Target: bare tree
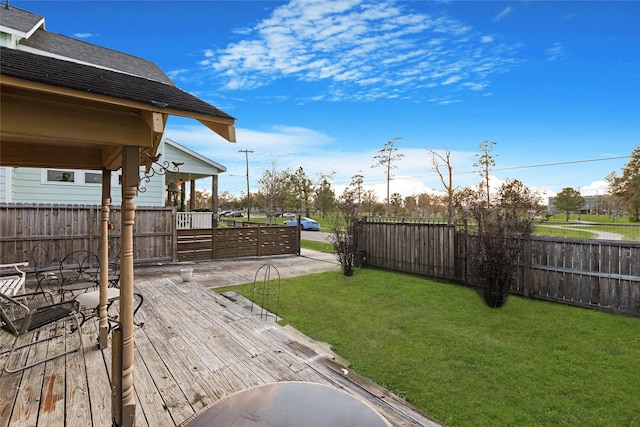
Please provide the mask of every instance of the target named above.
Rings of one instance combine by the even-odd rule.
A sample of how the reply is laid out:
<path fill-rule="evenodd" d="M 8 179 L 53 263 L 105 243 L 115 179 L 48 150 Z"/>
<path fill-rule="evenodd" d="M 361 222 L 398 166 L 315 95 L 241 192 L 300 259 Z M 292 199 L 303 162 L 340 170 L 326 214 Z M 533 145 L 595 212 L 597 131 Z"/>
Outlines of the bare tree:
<path fill-rule="evenodd" d="M 362 203 L 363 189 L 364 177 L 360 170 L 356 175 L 352 176 L 351 183 L 350 181 L 349 187 L 351 187 L 354 193 L 359 211 Z"/>
<path fill-rule="evenodd" d="M 491 153 L 496 142 L 485 141 L 480 144 L 480 148 L 483 153 L 475 156 L 478 157 L 478 161 L 474 165 L 475 167 L 479 167 L 480 169 L 479 173 L 483 180 L 480 188 L 485 187 L 487 207 L 491 206 L 490 205 L 490 197 L 489 174 L 490 169 L 495 165 L 495 156 Z"/>
<path fill-rule="evenodd" d="M 385 173 L 387 181 L 387 195 L 386 199 L 387 203 L 387 216 L 391 215 L 390 214 L 391 201 L 390 196 L 390 182 L 392 175 L 392 169 L 397 167 L 394 163 L 404 157 L 402 153 L 397 153 L 398 149 L 394 146 L 396 141 L 403 138 L 398 137 L 394 137 L 385 144 L 383 148 L 379 150 L 377 155 L 373 157 L 376 162 L 372 167 L 384 166 L 386 169 Z"/>
<path fill-rule="evenodd" d="M 431 156 L 432 164 L 432 168 L 438 175 L 447 195 L 447 224 L 453 224 L 453 209 L 455 188 L 453 186 L 452 173 L 451 154 L 450 150 L 445 148 L 444 155 L 441 154 L 432 149 L 427 149 Z M 445 167 L 447 176 L 446 180 L 442 168 Z"/>
<path fill-rule="evenodd" d="M 287 183 L 290 172 L 288 169 L 284 171 L 277 171 L 277 162 L 272 159 L 271 170 L 264 170 L 262 176 L 259 181 L 258 181 L 261 187 L 260 191 L 264 197 L 265 208 L 269 222 L 271 222 L 271 218 L 275 215 L 277 211 L 282 211 L 287 190 Z"/>

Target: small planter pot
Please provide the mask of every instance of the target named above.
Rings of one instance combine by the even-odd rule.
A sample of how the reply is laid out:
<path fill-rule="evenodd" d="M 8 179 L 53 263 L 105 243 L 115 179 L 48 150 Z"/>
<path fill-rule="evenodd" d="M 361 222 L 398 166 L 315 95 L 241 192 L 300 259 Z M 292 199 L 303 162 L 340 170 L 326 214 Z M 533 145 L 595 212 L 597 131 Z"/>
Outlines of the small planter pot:
<path fill-rule="evenodd" d="M 182 268 L 181 270 L 180 268 L 181 277 L 184 282 L 190 282 L 192 279 L 193 268 Z"/>

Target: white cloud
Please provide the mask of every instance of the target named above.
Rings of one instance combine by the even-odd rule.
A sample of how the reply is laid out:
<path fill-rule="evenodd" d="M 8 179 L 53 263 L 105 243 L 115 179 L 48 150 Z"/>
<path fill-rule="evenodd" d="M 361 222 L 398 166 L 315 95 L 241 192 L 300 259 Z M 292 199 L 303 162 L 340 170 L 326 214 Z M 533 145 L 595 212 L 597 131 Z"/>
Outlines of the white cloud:
<path fill-rule="evenodd" d="M 94 34 L 90 33 L 76 33 L 75 32 L 74 37 L 82 39 L 90 38 L 94 37 Z"/>
<path fill-rule="evenodd" d="M 566 56 L 564 48 L 562 44 L 557 42 L 558 43 L 554 43 L 552 47 L 551 47 L 546 50 L 547 58 L 550 61 L 554 61 L 559 59 L 563 59 Z"/>
<path fill-rule="evenodd" d="M 450 77 L 441 84 L 443 85 L 447 85 L 455 83 L 459 81 L 462 77 L 458 75 L 456 75 Z"/>
<path fill-rule="evenodd" d="M 602 195 L 608 193 L 608 182 L 603 180 L 598 180 L 591 183 L 581 188 L 580 187 L 580 191 L 583 196 L 588 195 Z"/>
<path fill-rule="evenodd" d="M 188 74 L 191 71 L 187 69 L 177 69 L 179 70 L 174 70 L 167 72 L 167 74 L 171 80 L 175 81 L 179 81 L 184 80 L 183 76 Z"/>
<path fill-rule="evenodd" d="M 513 8 L 509 6 L 505 8 L 492 20 L 495 22 L 497 22 L 501 20 L 507 16 L 512 12 Z"/>
<path fill-rule="evenodd" d="M 481 79 L 488 85 L 486 77 L 494 72 L 502 72 L 516 64 L 513 59 L 514 47 L 493 44 L 493 36 L 474 35 L 472 28 L 457 20 L 416 11 L 411 2 L 388 0 L 377 2 L 366 0 L 347 0 L 327 2 L 322 0 L 293 0 L 275 8 L 269 17 L 260 22 L 249 31 L 244 31 L 245 38 L 216 51 L 206 50 L 201 64 L 214 70 L 212 78 L 220 79 L 227 90 L 248 90 L 270 85 L 273 81 L 283 79 L 323 83 L 325 92 L 333 94 L 322 99 L 371 100 L 421 93 L 416 89 L 434 88 L 442 84 L 440 77 L 446 77 L 444 85 Z M 390 86 L 397 86 L 395 93 L 385 89 Z M 481 90 L 485 87 L 476 86 L 475 90 Z"/>
<path fill-rule="evenodd" d="M 226 167 L 228 171 L 220 176 L 220 192 L 227 191 L 237 195 L 246 190 L 246 157 L 240 150 L 248 149 L 254 152 L 249 155 L 250 178 L 252 191 L 258 188 L 258 181 L 265 170 L 270 170 L 275 161 L 278 170 L 303 168 L 306 174 L 315 181 L 323 174 L 335 173 L 334 183 L 337 194 L 341 193 L 356 173 L 364 175 L 364 189 L 373 189 L 381 200 L 386 197 L 386 176 L 383 168 L 373 167 L 374 157 L 383 144 L 363 151 L 349 151 L 349 147 L 344 145 L 325 134 L 312 129 L 282 125 L 264 129 L 237 128 L 237 144 L 229 143 L 202 126 L 196 124 L 178 125 L 170 123 L 165 136 Z M 396 168 L 392 171 L 391 192 L 407 196 L 424 192 L 432 193 L 442 191 L 442 185 L 438 176 L 432 169 L 430 157 L 426 148 L 403 148 L 401 141 L 397 146 L 404 157 L 396 163 Z M 478 181 L 477 173 L 465 173 L 474 170 L 475 153 L 453 151 L 451 155 L 456 174 L 454 185 L 462 187 L 472 185 Z"/>

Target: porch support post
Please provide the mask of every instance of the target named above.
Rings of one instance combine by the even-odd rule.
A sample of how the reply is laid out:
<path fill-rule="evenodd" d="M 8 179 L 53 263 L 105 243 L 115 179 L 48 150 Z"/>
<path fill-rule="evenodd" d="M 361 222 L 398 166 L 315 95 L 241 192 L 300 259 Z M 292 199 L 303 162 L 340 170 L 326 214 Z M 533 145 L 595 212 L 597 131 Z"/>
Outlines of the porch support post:
<path fill-rule="evenodd" d="M 213 175 L 212 178 L 212 207 L 211 205 L 213 217 L 212 228 L 217 228 L 218 212 L 218 175 Z"/>
<path fill-rule="evenodd" d="M 114 369 L 120 360 L 120 369 L 111 371 L 114 376 L 119 375 L 121 380 L 120 396 L 117 396 L 118 390 L 114 390 L 113 398 L 120 407 L 113 408 L 113 419 L 114 425 L 126 427 L 134 426 L 135 419 L 134 380 L 133 376 L 134 364 L 134 317 L 133 313 L 134 299 L 133 228 L 134 228 L 136 207 L 134 202 L 139 182 L 140 147 L 126 146 L 123 150 L 121 230 L 120 298 L 119 327 L 113 339 L 121 338 L 121 351 L 113 351 L 112 356 Z M 117 384 L 115 377 L 112 383 Z M 113 345 L 114 350 L 119 346 Z"/>
<path fill-rule="evenodd" d="M 108 280 L 109 244 L 109 224 L 111 196 L 111 171 L 103 169 L 102 174 L 102 197 L 101 220 L 100 260 L 100 282 L 99 286 L 100 298 L 98 311 L 99 317 L 99 329 L 98 344 L 100 348 L 108 348 L 108 342 L 107 296 Z"/>
<path fill-rule="evenodd" d="M 196 206 L 196 189 L 195 180 L 190 180 L 190 196 L 189 207 L 189 211 L 192 212 L 195 210 Z"/>

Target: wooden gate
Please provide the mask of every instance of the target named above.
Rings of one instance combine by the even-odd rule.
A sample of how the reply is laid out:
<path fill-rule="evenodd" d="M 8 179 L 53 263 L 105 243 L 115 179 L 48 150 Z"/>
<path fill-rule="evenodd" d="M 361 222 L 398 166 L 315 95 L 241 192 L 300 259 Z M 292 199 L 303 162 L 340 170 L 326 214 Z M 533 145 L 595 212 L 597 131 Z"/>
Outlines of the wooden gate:
<path fill-rule="evenodd" d="M 245 257 L 256 256 L 265 256 L 291 254 L 299 254 L 299 239 L 297 227 L 277 225 L 261 225 L 259 226 L 218 228 L 208 229 L 189 229 L 177 230 L 177 257 L 179 261 Z"/>

